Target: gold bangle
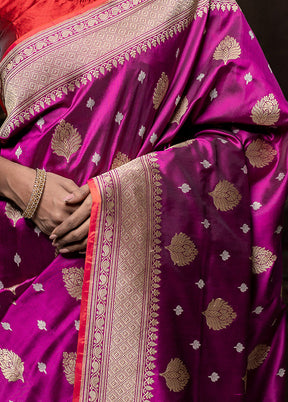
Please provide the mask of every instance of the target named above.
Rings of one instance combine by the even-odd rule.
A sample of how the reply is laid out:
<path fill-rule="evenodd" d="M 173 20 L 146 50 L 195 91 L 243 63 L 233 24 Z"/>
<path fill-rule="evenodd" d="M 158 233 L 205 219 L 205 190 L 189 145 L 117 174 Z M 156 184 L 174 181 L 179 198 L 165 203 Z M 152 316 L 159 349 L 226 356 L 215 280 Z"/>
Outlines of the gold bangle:
<path fill-rule="evenodd" d="M 36 176 L 31 196 L 27 205 L 25 209 L 22 213 L 22 216 L 25 218 L 31 219 L 35 213 L 40 201 L 44 190 L 46 179 L 46 173 L 45 169 L 42 170 L 37 168 L 36 171 Z"/>

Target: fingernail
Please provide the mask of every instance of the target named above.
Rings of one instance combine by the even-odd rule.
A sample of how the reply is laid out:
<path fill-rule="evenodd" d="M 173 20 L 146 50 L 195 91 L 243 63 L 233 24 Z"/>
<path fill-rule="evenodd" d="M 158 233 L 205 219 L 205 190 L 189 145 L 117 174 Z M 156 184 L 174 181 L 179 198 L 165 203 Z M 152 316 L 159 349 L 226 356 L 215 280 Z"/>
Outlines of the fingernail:
<path fill-rule="evenodd" d="M 70 194 L 64 198 L 65 203 L 66 202 L 70 201 L 74 198 L 74 194 Z"/>
<path fill-rule="evenodd" d="M 50 235 L 49 239 L 52 240 L 53 240 L 57 238 L 57 235 L 53 234 L 51 235 Z"/>
<path fill-rule="evenodd" d="M 62 254 L 68 253 L 70 251 L 66 248 L 62 249 L 61 249 L 58 251 Z"/>

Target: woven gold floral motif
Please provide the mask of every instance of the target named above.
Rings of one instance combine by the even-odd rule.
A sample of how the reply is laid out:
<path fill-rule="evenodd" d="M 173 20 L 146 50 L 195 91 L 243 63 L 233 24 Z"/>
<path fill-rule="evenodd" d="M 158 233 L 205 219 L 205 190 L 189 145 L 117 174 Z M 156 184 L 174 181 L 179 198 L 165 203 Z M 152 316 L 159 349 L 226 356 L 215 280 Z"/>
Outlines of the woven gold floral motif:
<path fill-rule="evenodd" d="M 222 40 L 216 49 L 213 56 L 214 60 L 223 60 L 223 61 L 225 65 L 227 64 L 229 60 L 235 60 L 239 58 L 241 54 L 241 49 L 240 45 L 236 40 L 236 39 L 227 35 L 224 40 Z"/>
<path fill-rule="evenodd" d="M 177 108 L 171 120 L 171 123 L 176 123 L 179 125 L 182 118 L 185 114 L 188 109 L 189 102 L 188 101 L 187 97 L 184 97 L 184 98 L 180 103 Z"/>
<path fill-rule="evenodd" d="M 69 384 L 73 385 L 74 384 L 75 374 L 75 370 L 76 360 L 77 354 L 74 352 L 69 352 L 71 353 L 65 352 L 63 352 L 63 367 L 65 376 Z"/>
<path fill-rule="evenodd" d="M 266 345 L 260 344 L 255 347 L 253 351 L 249 354 L 248 359 L 247 371 L 248 370 L 253 370 L 261 366 L 267 357 L 271 348 L 270 347 Z"/>
<path fill-rule="evenodd" d="M 214 205 L 217 209 L 223 212 L 228 212 L 226 211 L 232 210 L 239 204 L 242 198 L 241 194 L 239 192 L 234 185 L 226 180 L 223 180 L 218 183 L 213 191 L 208 194 L 213 198 Z"/>
<path fill-rule="evenodd" d="M 253 108 L 251 113 L 251 117 L 254 123 L 258 125 L 271 126 L 275 124 L 279 120 L 280 116 L 280 111 L 278 102 L 273 94 L 269 94 L 269 95 L 264 97 L 256 103 L 256 104 Z"/>
<path fill-rule="evenodd" d="M 178 358 L 174 358 L 176 359 L 171 359 L 171 360 L 168 364 L 165 372 L 160 374 L 160 376 L 164 377 L 166 381 L 166 384 L 170 391 L 176 392 L 180 392 L 184 390 L 185 386 L 189 383 L 190 376 L 186 367 L 182 361 Z"/>
<path fill-rule="evenodd" d="M 209 328 L 217 331 L 224 329 L 232 324 L 232 322 L 236 319 L 237 315 L 229 304 L 221 298 L 212 299 L 207 308 L 207 310 L 202 313 L 206 318 L 206 322 Z"/>
<path fill-rule="evenodd" d="M 197 257 L 198 251 L 195 246 L 194 242 L 185 234 L 181 232 L 181 233 L 174 235 L 169 246 L 164 247 L 169 250 L 171 258 L 174 264 L 181 267 L 187 265 L 193 261 Z"/>
<path fill-rule="evenodd" d="M 118 152 L 114 159 L 112 163 L 111 169 L 114 169 L 119 167 L 129 162 L 130 160 L 130 159 L 126 154 L 119 152 Z"/>
<path fill-rule="evenodd" d="M 261 168 L 266 166 L 270 164 L 273 160 L 277 152 L 270 144 L 265 141 L 261 139 L 258 139 L 254 141 L 248 146 L 245 154 L 249 161 L 252 166 L 257 168 Z"/>
<path fill-rule="evenodd" d="M 196 139 L 193 139 L 189 140 L 182 142 L 178 144 L 176 144 L 166 149 L 178 148 L 182 148 L 186 147 L 190 145 L 194 142 L 196 141 Z"/>
<path fill-rule="evenodd" d="M 81 145 L 81 137 L 76 128 L 75 128 L 69 123 L 62 119 L 56 128 L 52 138 L 51 145 L 53 152 L 59 156 L 64 156 L 68 164 L 70 158 L 73 154 L 77 152 Z"/>
<path fill-rule="evenodd" d="M 24 381 L 23 375 L 24 369 L 24 364 L 18 355 L 16 354 L 12 351 L 5 349 L 0 349 L 0 367 L 4 377 L 9 381 L 7 382 L 15 382 L 20 379 L 23 383 Z"/>
<path fill-rule="evenodd" d="M 232 11 L 236 12 L 237 11 L 239 7 L 236 1 L 234 0 L 212 0 L 210 6 L 211 10 L 215 10 L 215 9 L 219 11 L 222 10 L 223 12 L 227 10 L 228 11 Z"/>
<path fill-rule="evenodd" d="M 160 77 L 154 90 L 153 98 L 153 102 L 154 108 L 155 109 L 157 110 L 160 106 L 165 96 L 168 89 L 169 84 L 169 80 L 167 75 L 163 72 L 162 71 L 161 77 Z"/>
<path fill-rule="evenodd" d="M 72 267 L 70 268 L 66 268 L 62 269 L 63 279 L 66 288 L 70 296 L 76 299 L 76 300 L 80 300 L 82 295 L 83 278 L 84 274 L 84 268 Z"/>
<path fill-rule="evenodd" d="M 18 220 L 23 219 L 23 218 L 20 211 L 12 206 L 10 203 L 6 203 L 5 209 L 5 213 L 8 219 L 10 219 L 13 221 L 13 225 L 15 228 L 18 221 Z"/>
<path fill-rule="evenodd" d="M 261 247 L 256 246 L 252 248 L 252 257 L 251 255 L 250 259 L 252 262 L 252 272 L 255 274 L 260 274 L 264 272 L 265 272 L 272 267 L 274 263 L 277 259 L 277 256 L 272 253 L 271 251 Z"/>

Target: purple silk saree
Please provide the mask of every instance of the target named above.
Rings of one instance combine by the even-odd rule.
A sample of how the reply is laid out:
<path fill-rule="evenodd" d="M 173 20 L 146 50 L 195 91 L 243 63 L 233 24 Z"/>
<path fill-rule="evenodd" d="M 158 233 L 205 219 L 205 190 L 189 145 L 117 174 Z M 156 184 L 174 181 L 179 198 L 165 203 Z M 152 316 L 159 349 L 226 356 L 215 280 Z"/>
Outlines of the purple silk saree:
<path fill-rule="evenodd" d="M 27 166 L 42 168 L 72 179 L 80 186 L 88 181 L 94 200 L 86 260 L 78 255 L 56 256 L 50 241 L 32 222 L 24 220 L 18 210 L 6 200 L 1 200 L 0 285 L 0 401 L 72 401 L 79 401 L 212 402 L 249 401 L 282 402 L 285 377 L 284 356 L 285 321 L 284 308 L 280 297 L 282 277 L 281 256 L 281 222 L 287 186 L 287 104 L 252 32 L 235 0 L 114 0 L 26 38 L 9 52 L 0 64 L 2 98 L 9 114 L 0 131 L 2 156 Z"/>

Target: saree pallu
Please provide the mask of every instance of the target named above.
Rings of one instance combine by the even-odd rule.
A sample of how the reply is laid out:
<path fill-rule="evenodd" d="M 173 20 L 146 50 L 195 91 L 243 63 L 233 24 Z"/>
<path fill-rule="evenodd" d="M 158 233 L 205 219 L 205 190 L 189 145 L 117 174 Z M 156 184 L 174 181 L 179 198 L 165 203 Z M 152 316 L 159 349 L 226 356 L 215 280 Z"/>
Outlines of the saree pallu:
<path fill-rule="evenodd" d="M 281 247 L 282 216 L 287 187 L 287 104 L 252 31 L 234 0 L 113 0 L 26 37 L 10 49 L 0 64 L 2 96 L 8 115 L 0 131 L 2 156 L 27 166 L 42 168 L 72 179 L 79 185 L 89 183 L 93 199 L 86 260 L 78 255 L 56 256 L 50 241 L 7 200 L 1 200 L 0 287 L 0 393 L 2 401 L 70 401 L 91 401 L 216 401 L 282 402 L 285 377 L 284 355 L 285 311 L 280 297 L 282 280 Z"/>

